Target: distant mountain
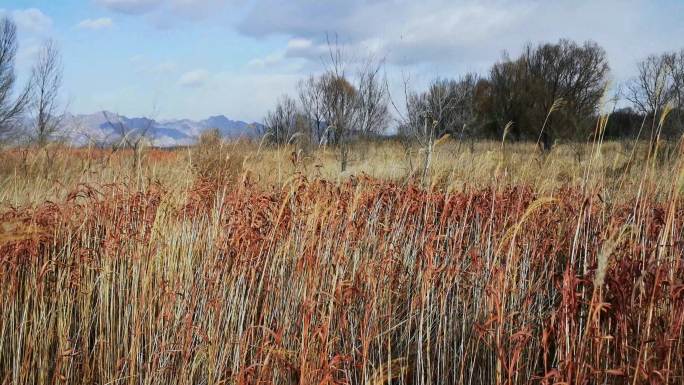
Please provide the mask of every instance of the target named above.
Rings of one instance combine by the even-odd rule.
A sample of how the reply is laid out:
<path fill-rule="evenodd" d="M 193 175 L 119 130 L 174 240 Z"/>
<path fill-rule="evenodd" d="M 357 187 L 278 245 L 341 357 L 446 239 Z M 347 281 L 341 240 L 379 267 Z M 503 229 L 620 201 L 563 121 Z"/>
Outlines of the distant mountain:
<path fill-rule="evenodd" d="M 229 137 L 241 136 L 245 133 L 250 132 L 254 129 L 254 123 L 250 124 L 242 121 L 231 120 L 222 115 L 213 116 L 200 122 L 203 127 L 207 129 L 212 128 L 217 128 L 222 136 Z"/>
<path fill-rule="evenodd" d="M 78 145 L 85 145 L 89 143 L 100 144 L 120 140 L 123 132 L 132 137 L 145 133 L 155 146 L 168 147 L 193 144 L 203 132 L 212 129 L 217 129 L 223 138 L 257 138 L 263 130 L 263 124 L 232 120 L 222 115 L 213 116 L 203 120 L 197 121 L 188 119 L 166 120 L 159 121 L 143 117 L 129 117 L 106 111 L 101 111 L 91 114 L 72 115 L 68 114 L 64 116 L 64 125 L 73 144 Z"/>

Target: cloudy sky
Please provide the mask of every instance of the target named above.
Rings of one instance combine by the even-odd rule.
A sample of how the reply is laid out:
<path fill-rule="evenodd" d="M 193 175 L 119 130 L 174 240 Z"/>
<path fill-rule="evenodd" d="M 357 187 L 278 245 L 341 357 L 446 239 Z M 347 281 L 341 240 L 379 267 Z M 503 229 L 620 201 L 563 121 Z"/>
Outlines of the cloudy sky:
<path fill-rule="evenodd" d="M 385 59 L 387 76 L 396 94 L 404 78 L 408 78 L 412 87 L 419 88 L 436 76 L 457 76 L 469 71 L 483 72 L 506 50 L 514 56 L 526 42 L 555 41 L 563 37 L 581 41 L 591 39 L 606 48 L 615 84 L 633 76 L 636 61 L 652 53 L 684 48 L 684 0 L 595 0 L 553 1 L 531 0 L 469 1 L 447 0 L 62 0 L 3 0 L 0 4 L 0 15 L 10 15 L 19 26 L 20 48 L 17 60 L 19 73 L 25 75 L 42 41 L 48 38 L 56 40 L 61 48 L 65 67 L 64 96 L 72 112 L 85 113 L 106 109 L 129 115 L 152 115 L 158 118 L 203 118 L 209 115 L 224 114 L 236 119 L 258 120 L 281 94 L 293 91 L 298 80 L 304 75 L 321 69 L 327 34 L 336 34 L 350 57 L 361 58 L 369 55 Z"/>

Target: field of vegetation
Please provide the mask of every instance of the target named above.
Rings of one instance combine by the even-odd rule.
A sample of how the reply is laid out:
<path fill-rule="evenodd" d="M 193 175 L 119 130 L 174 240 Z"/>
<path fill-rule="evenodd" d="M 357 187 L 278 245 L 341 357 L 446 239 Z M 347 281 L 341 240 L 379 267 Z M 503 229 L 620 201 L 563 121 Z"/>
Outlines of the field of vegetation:
<path fill-rule="evenodd" d="M 197 147 L 171 150 L 77 149 L 58 146 L 7 149 L 0 156 L 0 383 L 5 384 L 457 384 L 676 384 L 684 382 L 684 212 L 682 194 L 684 164 L 680 142 L 654 149 L 648 143 L 623 141 L 560 145 L 541 153 L 533 144 L 444 140 L 435 141 L 428 170 L 421 166 L 425 149 L 391 140 L 354 143 L 345 172 L 339 173 L 339 152 L 333 149 L 300 150 L 293 146 L 271 146 L 206 137 Z"/>
<path fill-rule="evenodd" d="M 514 56 L 504 55 L 485 72 L 433 80 L 416 90 L 402 69 L 403 95 L 392 94 L 384 59 L 370 54 L 364 60 L 345 54 L 345 45 L 328 35 L 322 66 L 297 83 L 295 94 L 281 96 L 260 123 L 245 124 L 248 142 L 213 124 L 170 131 L 147 117 L 130 119 L 103 111 L 82 122 L 69 113 L 61 97 L 63 65 L 59 46 L 51 39 L 34 48 L 35 62 L 20 81 L 15 72 L 20 31 L 11 16 L 0 10 L 0 355 L 0 384 L 345 385 L 684 384 L 684 49 L 650 56 L 638 62 L 632 79 L 614 86 L 606 51 L 593 41 L 527 44 Z M 114 92 L 138 104 L 135 88 Z"/>

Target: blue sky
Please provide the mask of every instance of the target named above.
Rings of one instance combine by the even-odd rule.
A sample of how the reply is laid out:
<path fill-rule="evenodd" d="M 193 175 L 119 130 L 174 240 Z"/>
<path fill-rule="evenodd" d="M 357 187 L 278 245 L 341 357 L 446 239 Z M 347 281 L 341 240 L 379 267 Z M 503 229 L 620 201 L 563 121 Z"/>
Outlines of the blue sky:
<path fill-rule="evenodd" d="M 385 58 L 387 74 L 393 93 L 399 95 L 405 77 L 412 87 L 420 88 L 435 76 L 457 76 L 468 71 L 484 72 L 506 50 L 515 55 L 526 42 L 553 41 L 565 37 L 580 41 L 591 39 L 606 48 L 615 85 L 633 76 L 636 61 L 649 54 L 684 48 L 684 1 L 588 0 L 564 1 L 511 0 L 471 1 L 439 0 L 53 0 L 46 1 L 2 0 L 0 13 L 12 16 L 19 26 L 20 46 L 17 63 L 20 74 L 26 74 L 42 41 L 52 37 L 62 49 L 64 65 L 64 99 L 72 113 L 87 113 L 105 109 L 128 115 L 146 115 L 158 118 L 202 118 L 220 113 L 242 120 L 259 120 L 281 94 L 294 91 L 297 81 L 308 73 L 320 71 L 326 33 L 336 33 L 350 56 L 358 58 L 370 55 Z"/>

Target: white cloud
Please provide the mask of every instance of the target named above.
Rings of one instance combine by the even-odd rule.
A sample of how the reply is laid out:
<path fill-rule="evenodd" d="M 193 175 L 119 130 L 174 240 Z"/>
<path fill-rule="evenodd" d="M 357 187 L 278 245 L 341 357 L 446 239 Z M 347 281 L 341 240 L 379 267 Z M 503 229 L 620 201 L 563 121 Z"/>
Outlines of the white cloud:
<path fill-rule="evenodd" d="M 172 73 L 176 71 L 177 67 L 176 63 L 172 61 L 165 61 L 154 64 L 150 67 L 149 68 L 149 72 L 150 72 L 154 74 L 167 74 Z"/>
<path fill-rule="evenodd" d="M 197 69 L 185 73 L 181 75 L 177 82 L 179 86 L 192 88 L 196 88 L 204 86 L 209 80 L 210 76 L 209 72 L 203 69 Z"/>
<path fill-rule="evenodd" d="M 158 77 L 168 78 L 168 76 L 172 75 L 177 71 L 178 67 L 175 61 L 171 60 L 163 60 L 153 59 L 143 55 L 135 55 L 129 58 L 129 61 L 133 66 L 136 72 L 145 75 L 152 75 Z"/>
<path fill-rule="evenodd" d="M 18 9 L 9 10 L 0 8 L 0 17 L 6 16 L 11 18 L 16 24 L 18 31 L 18 49 L 16 59 L 17 68 L 20 73 L 28 71 L 35 61 L 43 45 L 45 39 L 49 37 L 52 33 L 53 22 L 51 18 L 40 10 L 36 8 Z"/>
<path fill-rule="evenodd" d="M 111 18 L 102 17 L 104 18 L 90 19 L 85 19 L 81 21 L 77 24 L 77 28 L 83 29 L 94 30 L 99 30 L 111 28 L 114 24 Z"/>
<path fill-rule="evenodd" d="M 287 44 L 287 48 L 290 49 L 306 49 L 312 46 L 313 42 L 309 39 L 301 38 L 293 38 L 295 39 L 290 39 Z"/>
<path fill-rule="evenodd" d="M 138 66 L 145 64 L 147 59 L 146 58 L 144 55 L 140 54 L 132 56 L 128 59 L 131 64 Z"/>
<path fill-rule="evenodd" d="M 174 116 L 183 115 L 198 118 L 219 114 L 224 114 L 234 119 L 249 121 L 262 121 L 265 112 L 272 107 L 275 102 L 283 93 L 296 91 L 296 84 L 300 77 L 296 74 L 275 74 L 225 71 L 227 72 L 217 72 L 211 75 L 211 83 L 205 87 L 191 88 L 186 89 L 180 96 L 168 100 L 162 105 L 163 111 L 173 111 Z"/>
<path fill-rule="evenodd" d="M 302 0 L 283 2 L 276 0 L 258 0 L 246 18 L 238 25 L 238 29 L 247 36 L 262 37 L 284 34 L 292 37 L 286 49 L 286 56 L 318 59 L 327 52 L 326 39 L 335 40 L 338 35 L 340 43 L 352 51 L 359 52 L 370 52 L 388 57 L 389 61 L 403 64 L 451 60 L 463 50 L 479 46 L 485 41 L 498 39 L 510 27 L 529 14 L 532 6 L 527 2 L 495 1 L 474 2 L 469 1 L 425 0 L 419 3 L 393 0 L 333 0 L 320 4 Z M 493 53 L 498 54 L 499 48 Z"/>
<path fill-rule="evenodd" d="M 234 31 L 241 35 L 236 41 L 235 50 L 243 50 L 249 44 L 248 53 L 259 52 L 243 62 L 237 62 L 242 54 L 226 58 L 227 68 L 240 68 L 235 72 L 207 71 L 201 68 L 183 73 L 182 69 L 206 66 L 200 56 L 206 45 L 195 46 L 197 59 L 177 58 L 186 68 L 160 58 L 140 58 L 131 62 L 133 72 L 158 83 L 171 110 L 180 115 L 226 113 L 240 118 L 261 116 L 281 93 L 293 90 L 297 80 L 306 73 L 319 71 L 328 54 L 326 34 L 334 40 L 336 35 L 349 58 L 363 59 L 370 54 L 378 59 L 385 58 L 390 86 L 397 89 L 395 96 L 401 98 L 403 75 L 409 75 L 413 87 L 420 89 L 435 76 L 456 76 L 469 71 L 486 72 L 492 63 L 500 58 L 504 49 L 517 56 L 524 44 L 568 38 L 578 41 L 591 39 L 605 47 L 615 77 L 621 80 L 632 75 L 638 59 L 649 54 L 680 48 L 684 27 L 680 19 L 684 11 L 684 2 L 670 2 L 666 5 L 646 0 L 565 0 L 549 2 L 529 0 L 302 0 L 91 0 L 110 11 L 138 15 L 138 20 L 162 27 L 174 28 L 185 23 L 205 23 L 199 27 L 202 39 L 221 39 L 221 28 L 203 28 L 213 21 L 219 21 L 229 35 Z M 267 46 L 272 51 L 263 53 Z M 179 47 L 185 53 L 188 47 Z"/>
<path fill-rule="evenodd" d="M 177 15 L 181 15 L 186 18 L 201 19 L 211 15 L 223 8 L 230 2 L 236 2 L 236 0 L 227 1 L 229 0 L 169 0 L 169 10 Z"/>
<path fill-rule="evenodd" d="M 320 63 L 321 56 L 326 54 L 326 35 L 339 38 L 346 50 L 359 56 L 370 54 L 386 58 L 389 66 L 408 66 L 410 71 L 440 73 L 446 77 L 469 71 L 484 71 L 507 50 L 513 55 L 517 54 L 525 44 L 569 38 L 578 41 L 593 40 L 605 48 L 616 78 L 624 78 L 633 73 L 635 62 L 649 53 L 680 48 L 681 43 L 676 37 L 684 34 L 684 26 L 679 18 L 684 10 L 684 3 L 672 3 L 666 7 L 644 0 L 607 0 L 598 2 L 589 0 L 543 2 L 528 0 L 423 0 L 419 2 L 400 0 L 330 0 L 323 2 L 307 0 L 256 0 L 236 27 L 240 33 L 259 39 L 284 36 L 290 39 L 285 48 L 285 58 L 298 58 Z"/>
<path fill-rule="evenodd" d="M 306 62 L 301 60 L 287 60 L 293 58 L 299 58 L 303 57 L 298 54 L 294 55 L 289 47 L 285 49 L 276 51 L 264 56 L 254 58 L 248 61 L 245 67 L 248 69 L 261 72 L 267 71 L 272 72 L 274 71 L 284 73 L 291 73 L 300 71 Z"/>
<path fill-rule="evenodd" d="M 95 0 L 98 4 L 112 11 L 128 14 L 141 14 L 149 12 L 159 6 L 163 2 L 160 0 Z"/>
<path fill-rule="evenodd" d="M 111 11 L 132 15 L 140 15 L 147 14 L 154 17 L 151 19 L 156 25 L 167 26 L 173 25 L 169 17 L 174 17 L 178 19 L 174 21 L 199 20 L 213 15 L 230 3 L 237 5 L 244 3 L 247 0 L 95 0 L 97 4 Z"/>
<path fill-rule="evenodd" d="M 423 89 L 435 76 L 454 77 L 471 71 L 485 75 L 493 63 L 500 59 L 504 50 L 514 56 L 518 55 L 527 43 L 554 42 L 563 37 L 578 41 L 593 40 L 605 48 L 612 70 L 612 77 L 617 81 L 625 80 L 634 75 L 636 61 L 650 53 L 681 48 L 682 43 L 675 37 L 684 35 L 684 26 L 679 18 L 684 12 L 684 2 L 662 7 L 645 0 L 607 0 L 599 2 L 588 0 L 541 2 L 530 0 L 423 0 L 419 2 L 407 0 L 330 0 L 322 1 L 300 0 L 253 0 L 252 5 L 244 10 L 244 17 L 236 26 L 238 32 L 257 41 L 288 40 L 269 54 L 251 60 L 245 68 L 270 76 L 295 76 L 320 71 L 328 55 L 327 37 L 334 42 L 338 38 L 352 71 L 356 61 L 372 55 L 375 59 L 385 59 L 388 81 L 395 97 L 401 99 L 404 77 L 408 76 L 412 88 Z M 262 97 L 260 107 L 264 111 L 270 107 L 267 97 Z M 290 89 L 270 87 L 272 93 L 276 96 Z"/>
<path fill-rule="evenodd" d="M 328 49 L 326 45 L 319 42 L 314 42 L 313 40 L 305 38 L 295 38 L 288 41 L 285 52 L 285 56 L 289 58 L 303 58 L 313 60 L 315 60 L 328 53 Z"/>
<path fill-rule="evenodd" d="M 283 55 L 280 53 L 274 53 L 264 57 L 251 59 L 247 64 L 247 68 L 258 70 L 268 68 L 277 65 L 281 63 L 283 59 Z"/>
<path fill-rule="evenodd" d="M 35 63 L 41 52 L 43 48 L 43 41 L 36 39 L 24 39 L 19 46 L 16 59 L 17 61 L 17 66 L 19 69 L 26 70 Z"/>
<path fill-rule="evenodd" d="M 29 8 L 27 9 L 17 9 L 9 11 L 4 9 L 0 9 L 0 16 L 8 16 L 13 19 L 20 31 L 23 32 L 33 34 L 43 34 L 49 32 L 52 27 L 53 23 L 52 19 L 37 8 Z"/>

